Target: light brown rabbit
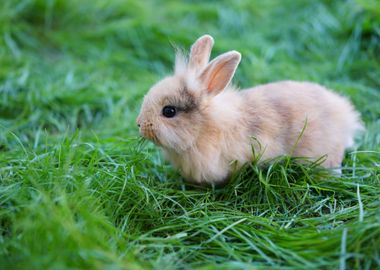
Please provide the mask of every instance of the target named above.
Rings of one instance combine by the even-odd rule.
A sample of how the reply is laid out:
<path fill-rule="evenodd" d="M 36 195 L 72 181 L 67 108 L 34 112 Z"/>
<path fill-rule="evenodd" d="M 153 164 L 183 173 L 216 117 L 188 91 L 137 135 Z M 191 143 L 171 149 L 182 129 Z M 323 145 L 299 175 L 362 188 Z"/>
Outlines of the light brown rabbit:
<path fill-rule="evenodd" d="M 233 171 L 254 158 L 254 153 L 261 155 L 261 161 L 283 155 L 289 155 L 316 159 L 328 155 L 322 166 L 329 168 L 340 167 L 343 157 L 345 148 L 352 146 L 355 131 L 362 127 L 360 117 L 348 100 L 319 85 L 308 82 L 282 81 L 258 86 L 238 92 L 230 83 L 241 58 L 240 53 L 235 51 L 224 53 L 209 62 L 210 53 L 214 42 L 212 36 L 204 35 L 193 44 L 188 60 L 181 54 L 177 54 L 174 75 L 165 78 L 153 86 L 145 97 L 137 121 L 141 135 L 163 148 L 166 157 L 177 168 L 188 181 L 200 183 L 220 183 L 228 179 Z"/>

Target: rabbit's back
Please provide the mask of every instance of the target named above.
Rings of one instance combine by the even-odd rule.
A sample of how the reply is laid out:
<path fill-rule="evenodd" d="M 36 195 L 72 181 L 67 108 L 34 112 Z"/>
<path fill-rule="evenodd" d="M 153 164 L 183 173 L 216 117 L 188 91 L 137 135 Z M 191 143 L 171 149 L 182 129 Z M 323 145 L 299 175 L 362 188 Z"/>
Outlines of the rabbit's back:
<path fill-rule="evenodd" d="M 355 131 L 361 127 L 359 115 L 347 99 L 317 84 L 306 82 L 282 81 L 258 86 L 241 92 L 246 103 L 246 116 L 250 127 L 249 129 L 252 135 L 257 137 L 263 151 L 263 158 L 270 158 L 285 154 L 289 155 L 318 158 L 327 154 L 327 159 L 323 166 L 330 167 L 339 166 L 343 157 L 344 149 L 352 145 Z"/>

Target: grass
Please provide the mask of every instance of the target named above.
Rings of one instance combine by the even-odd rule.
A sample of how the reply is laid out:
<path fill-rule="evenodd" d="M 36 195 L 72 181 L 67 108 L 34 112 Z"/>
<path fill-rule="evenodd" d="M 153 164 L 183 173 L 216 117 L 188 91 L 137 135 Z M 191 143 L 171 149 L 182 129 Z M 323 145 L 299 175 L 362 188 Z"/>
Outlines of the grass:
<path fill-rule="evenodd" d="M 380 269 L 380 56 L 380 23 L 379 2 L 374 0 L 326 1 L 275 1 L 145 1 L 3 0 L 0 12 L 0 269 L 342 269 Z M 185 185 L 178 174 L 161 157 L 158 150 L 152 144 L 140 145 L 134 121 L 143 95 L 156 80 L 170 72 L 173 61 L 173 43 L 188 48 L 195 39 L 205 33 L 211 33 L 217 40 L 213 56 L 230 49 L 242 51 L 243 59 L 234 81 L 242 87 L 284 79 L 309 80 L 323 84 L 349 97 L 362 114 L 367 130 L 357 142 L 357 147 L 346 154 L 342 177 L 334 176 L 314 165 L 300 165 L 285 156 L 266 168 L 249 164 L 223 189 L 201 188 Z"/>

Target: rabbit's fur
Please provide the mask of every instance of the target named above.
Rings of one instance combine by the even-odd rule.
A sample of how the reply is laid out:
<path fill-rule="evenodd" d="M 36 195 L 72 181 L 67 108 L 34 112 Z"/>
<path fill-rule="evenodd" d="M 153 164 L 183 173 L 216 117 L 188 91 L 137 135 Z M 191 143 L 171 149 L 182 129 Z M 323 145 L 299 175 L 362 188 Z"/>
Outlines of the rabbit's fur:
<path fill-rule="evenodd" d="M 188 61 L 181 54 L 177 55 L 174 75 L 165 78 L 152 87 L 144 99 L 140 114 L 137 119 L 141 135 L 162 147 L 167 158 L 178 169 L 188 181 L 200 183 L 220 183 L 227 179 L 233 171 L 254 158 L 254 154 L 261 155 L 261 161 L 283 155 L 289 155 L 317 159 L 326 154 L 326 159 L 322 165 L 329 168 L 341 166 L 345 148 L 352 146 L 355 131 L 361 128 L 360 116 L 347 99 L 319 85 L 308 82 L 283 81 L 257 86 L 246 90 L 238 91 L 229 84 L 240 61 L 240 53 L 233 51 L 223 54 L 209 62 L 213 40 L 211 36 L 205 34 L 193 44 Z M 176 107 L 176 116 L 169 118 L 163 116 L 163 108 L 168 105 Z"/>

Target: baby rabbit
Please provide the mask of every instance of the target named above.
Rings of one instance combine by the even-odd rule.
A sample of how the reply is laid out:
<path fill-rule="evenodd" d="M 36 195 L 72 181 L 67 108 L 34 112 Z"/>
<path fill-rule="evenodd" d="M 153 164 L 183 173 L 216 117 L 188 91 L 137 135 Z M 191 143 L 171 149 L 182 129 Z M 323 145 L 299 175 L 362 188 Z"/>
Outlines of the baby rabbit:
<path fill-rule="evenodd" d="M 327 168 L 340 167 L 345 149 L 353 144 L 354 132 L 362 127 L 360 117 L 347 99 L 317 84 L 307 82 L 285 81 L 270 83 L 239 91 L 229 84 L 241 59 L 240 53 L 236 51 L 229 51 L 208 62 L 214 41 L 210 35 L 203 35 L 192 46 L 188 60 L 181 54 L 177 54 L 174 75 L 165 78 L 154 85 L 145 97 L 137 121 L 141 135 L 163 148 L 166 158 L 177 168 L 188 181 L 199 183 L 219 184 L 227 180 L 233 171 L 259 155 L 264 160 L 283 155 L 287 155 L 317 159 L 324 155 L 328 156 L 322 165 Z"/>

